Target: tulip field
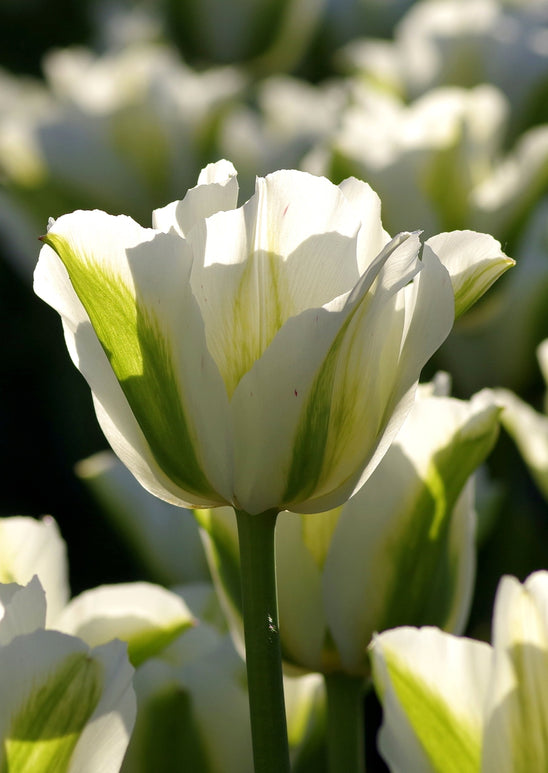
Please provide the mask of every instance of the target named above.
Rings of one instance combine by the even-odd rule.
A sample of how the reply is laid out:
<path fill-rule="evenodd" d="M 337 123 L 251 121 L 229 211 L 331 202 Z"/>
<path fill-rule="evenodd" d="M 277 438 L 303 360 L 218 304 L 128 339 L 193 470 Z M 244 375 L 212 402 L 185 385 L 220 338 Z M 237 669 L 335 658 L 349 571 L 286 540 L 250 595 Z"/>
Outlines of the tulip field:
<path fill-rule="evenodd" d="M 0 662 L 0 769 L 12 773 L 544 773 L 548 768 L 548 8 L 546 0 L 113 0 L 6 2 L 0 6 L 0 302 L 1 336 Z"/>

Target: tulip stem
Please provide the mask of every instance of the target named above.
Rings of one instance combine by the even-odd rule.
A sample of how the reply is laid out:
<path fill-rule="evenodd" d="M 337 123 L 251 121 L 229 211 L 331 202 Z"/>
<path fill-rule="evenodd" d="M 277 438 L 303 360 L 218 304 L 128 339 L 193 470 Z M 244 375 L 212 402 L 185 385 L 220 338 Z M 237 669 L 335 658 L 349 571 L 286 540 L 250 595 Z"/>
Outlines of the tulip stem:
<path fill-rule="evenodd" d="M 278 626 L 274 536 L 277 512 L 273 510 L 255 516 L 236 509 L 240 554 L 241 585 L 249 701 L 255 773 L 289 773 L 290 769 L 281 660 L 281 649 Z"/>
<path fill-rule="evenodd" d="M 327 739 L 328 769 L 329 773 L 365 773 L 364 720 L 363 700 L 364 696 L 364 678 L 360 676 L 352 676 L 341 672 L 324 675 L 327 699 Z"/>

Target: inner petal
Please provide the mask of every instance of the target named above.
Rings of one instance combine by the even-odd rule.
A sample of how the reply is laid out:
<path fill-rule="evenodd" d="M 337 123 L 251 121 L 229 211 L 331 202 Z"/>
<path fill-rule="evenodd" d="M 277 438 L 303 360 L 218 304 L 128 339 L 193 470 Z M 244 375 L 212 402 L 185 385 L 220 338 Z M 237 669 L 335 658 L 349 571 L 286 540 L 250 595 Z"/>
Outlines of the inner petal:
<path fill-rule="evenodd" d="M 258 181 L 256 194 L 240 209 L 215 214 L 189 235 L 194 255 L 191 283 L 203 315 L 208 347 L 223 377 L 229 398 L 243 376 L 262 355 L 286 321 L 306 309 L 320 307 L 352 288 L 357 280 L 356 238 L 359 222 L 348 203 L 337 188 L 327 181 L 300 173 L 281 172 Z"/>

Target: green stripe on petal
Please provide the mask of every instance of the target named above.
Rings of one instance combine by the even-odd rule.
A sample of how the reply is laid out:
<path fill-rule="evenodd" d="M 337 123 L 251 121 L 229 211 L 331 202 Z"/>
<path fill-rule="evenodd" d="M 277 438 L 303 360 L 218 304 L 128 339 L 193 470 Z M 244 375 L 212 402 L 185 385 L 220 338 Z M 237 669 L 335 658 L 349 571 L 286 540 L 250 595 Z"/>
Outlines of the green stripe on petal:
<path fill-rule="evenodd" d="M 191 622 L 185 621 L 176 625 L 163 628 L 148 629 L 132 635 L 127 639 L 128 647 L 128 656 L 132 665 L 136 668 L 150 658 L 157 656 L 171 643 L 192 626 Z"/>
<path fill-rule="evenodd" d="M 44 773 L 51 771 L 62 773 L 68 771 L 73 751 L 84 728 L 94 711 L 102 694 L 103 684 L 101 665 L 84 653 L 77 653 L 66 658 L 62 666 L 50 675 L 46 683 L 38 685 L 13 720 L 7 737 L 4 742 L 4 759 L 1 773 Z"/>
<path fill-rule="evenodd" d="M 338 354 L 342 344 L 342 339 L 347 327 L 347 319 L 325 359 L 321 368 L 314 381 L 296 434 L 289 475 L 283 501 L 287 503 L 308 498 L 315 490 L 320 480 L 323 467 L 330 424 L 333 392 L 338 361 Z"/>
<path fill-rule="evenodd" d="M 153 311 L 142 304 L 120 276 L 88 258 L 76 256 L 65 238 L 50 232 L 43 240 L 57 252 L 66 267 L 73 287 L 88 315 L 95 332 L 106 354 L 134 415 L 149 445 L 157 463 L 169 479 L 184 490 L 197 494 L 211 496 L 214 492 L 196 456 L 194 439 L 184 409 L 172 356 L 171 344 Z"/>
<path fill-rule="evenodd" d="M 479 773 L 481 754 L 481 730 L 463 717 L 458 717 L 452 712 L 449 703 L 433 690 L 390 649 L 386 647 L 384 656 L 393 689 L 410 725 L 413 729 L 425 755 L 436 773 Z"/>

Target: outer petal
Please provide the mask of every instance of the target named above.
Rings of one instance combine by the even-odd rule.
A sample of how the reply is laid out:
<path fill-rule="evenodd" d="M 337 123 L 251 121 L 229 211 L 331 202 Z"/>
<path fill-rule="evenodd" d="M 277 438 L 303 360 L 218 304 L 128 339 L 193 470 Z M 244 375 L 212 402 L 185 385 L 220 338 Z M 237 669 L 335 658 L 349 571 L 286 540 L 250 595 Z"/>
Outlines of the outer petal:
<path fill-rule="evenodd" d="M 466 481 L 492 448 L 498 433 L 498 409 L 489 395 L 479 394 L 471 402 L 439 397 L 420 399 L 415 404 L 392 446 L 364 486 L 343 508 L 332 537 L 323 572 L 323 595 L 328 625 L 346 669 L 353 672 L 367 669 L 366 649 L 373 632 L 401 625 L 434 625 L 449 628 L 466 618 L 473 586 L 475 516 L 469 501 L 453 512 Z"/>
<path fill-rule="evenodd" d="M 506 270 L 515 265 L 515 261 L 502 252 L 500 243 L 491 236 L 470 231 L 453 231 L 434 236 L 427 240 L 425 247 L 431 248 L 447 269 L 451 277 L 455 298 L 455 318 L 459 317 L 473 305 Z"/>
<path fill-rule="evenodd" d="M 524 773 L 548 769 L 548 693 L 546 689 L 548 670 L 548 572 L 535 572 L 521 585 L 515 578 L 507 576 L 500 581 L 495 604 L 493 642 L 495 653 L 493 679 L 487 706 L 488 723 L 486 728 L 482 771 L 488 773 Z"/>
<path fill-rule="evenodd" d="M 14 582 L 24 586 L 37 574 L 45 592 L 47 601 L 47 621 L 49 626 L 66 604 L 69 598 L 68 569 L 65 543 L 61 537 L 55 520 L 48 516 L 40 520 L 27 517 L 0 518 L 0 581 L 5 582 Z"/>
<path fill-rule="evenodd" d="M 197 221 L 203 218 L 208 217 L 218 211 L 234 209 L 237 205 L 238 187 L 236 172 L 232 163 L 223 160 L 216 163 L 211 163 L 202 170 L 199 177 L 197 186 L 189 190 L 182 201 L 175 201 L 153 212 L 153 227 L 161 231 L 168 231 L 172 228 L 182 236 L 186 235 Z"/>
<path fill-rule="evenodd" d="M 194 623 L 194 618 L 180 597 L 162 587 L 143 582 L 98 587 L 85 592 L 71 601 L 57 621 L 57 627 L 61 630 L 78 636 L 91 646 L 96 646 L 117 638 L 128 642 L 128 654 L 133 665 L 137 666 L 145 660 L 156 655 Z"/>
<path fill-rule="evenodd" d="M 379 748 L 393 773 L 477 773 L 480 769 L 483 722 L 483 706 L 487 693 L 492 661 L 492 650 L 487 644 L 444 633 L 434 628 L 398 628 L 375 636 L 371 646 L 374 684 L 383 706 L 384 717 L 379 739 Z"/>
<path fill-rule="evenodd" d="M 184 240 L 174 233 L 166 234 L 142 228 L 129 218 L 109 216 L 100 212 L 79 212 L 59 218 L 45 237 L 61 257 L 61 261 L 49 246 L 43 247 L 35 276 L 35 291 L 62 314 L 69 352 L 93 390 L 98 419 L 114 450 L 144 486 L 161 498 L 180 504 L 197 503 L 219 504 L 225 497 L 230 498 L 230 451 L 228 447 L 226 394 L 216 368 L 207 351 L 200 314 L 188 284 L 189 259 Z M 181 329 L 186 333 L 181 342 Z"/>
<path fill-rule="evenodd" d="M 2 765 L 15 770 L 31 770 L 39 773 L 54 770 L 60 773 L 115 773 L 119 770 L 135 717 L 135 699 L 131 685 L 133 670 L 128 664 L 125 645 L 115 641 L 91 651 L 79 640 L 54 631 L 37 631 L 18 638 L 0 650 L 0 690 L 3 697 L 0 715 L 0 736 L 2 740 Z"/>
<path fill-rule="evenodd" d="M 420 271 L 411 283 L 409 272 L 398 267 L 398 262 L 387 261 L 386 270 L 378 275 L 370 303 L 364 304 L 343 334 L 335 343 L 318 376 L 314 388 L 321 387 L 333 366 L 330 360 L 335 348 L 337 363 L 330 410 L 330 423 L 322 469 L 318 479 L 322 481 L 322 491 L 316 491 L 309 501 L 295 509 L 311 512 L 335 506 L 359 490 L 384 455 L 410 409 L 421 368 L 449 333 L 453 319 L 452 294 L 446 272 L 436 259 L 424 255 Z M 335 488 L 334 475 L 345 483 L 339 488 Z M 322 448 L 322 439 L 315 434 L 316 447 Z M 297 450 L 300 455 L 313 449 L 304 447 Z"/>
<path fill-rule="evenodd" d="M 191 511 L 186 511 L 165 502 L 149 494 L 135 479 L 127 469 L 110 451 L 101 452 L 78 463 L 76 470 L 103 507 L 105 513 L 120 531 L 126 541 L 143 562 L 152 579 L 164 585 L 203 580 L 210 577 L 196 522 Z"/>
<path fill-rule="evenodd" d="M 382 226 L 381 217 L 381 202 L 379 197 L 368 184 L 354 178 L 348 178 L 341 182 L 339 186 L 345 197 L 355 209 L 357 217 L 362 222 L 358 236 L 358 267 L 360 275 L 363 273 L 390 240 L 389 236 Z"/>

